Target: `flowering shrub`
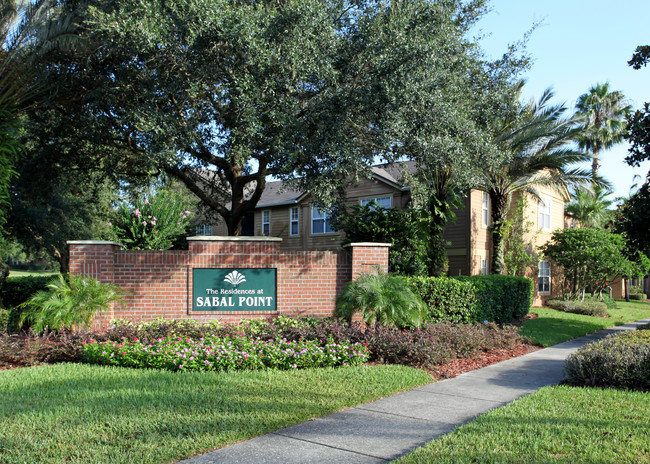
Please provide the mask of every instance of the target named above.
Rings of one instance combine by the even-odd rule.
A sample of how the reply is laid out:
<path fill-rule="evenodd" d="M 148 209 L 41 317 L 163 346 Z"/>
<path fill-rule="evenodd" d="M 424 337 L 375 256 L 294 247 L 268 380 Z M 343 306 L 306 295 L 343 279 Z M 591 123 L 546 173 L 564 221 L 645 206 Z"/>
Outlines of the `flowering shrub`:
<path fill-rule="evenodd" d="M 225 337 L 214 336 L 195 340 L 183 337 L 169 338 L 160 338 L 144 345 L 138 338 L 115 341 L 95 341 L 83 342 L 83 359 L 89 363 L 114 365 L 141 368 L 155 368 L 171 370 L 221 371 L 228 370 L 271 368 L 283 369 L 359 365 L 368 359 L 370 350 L 362 343 L 336 343 L 331 340 L 292 341 L 287 339 L 265 340 L 258 338 L 249 338 L 239 332 Z"/>
<path fill-rule="evenodd" d="M 162 190 L 155 195 L 151 192 L 121 201 L 118 206 L 114 220 L 109 225 L 112 229 L 110 238 L 122 244 L 126 249 L 143 250 L 165 250 L 171 248 L 174 242 L 184 236 L 190 221 L 191 212 L 187 209 L 181 193 L 173 190 Z"/>

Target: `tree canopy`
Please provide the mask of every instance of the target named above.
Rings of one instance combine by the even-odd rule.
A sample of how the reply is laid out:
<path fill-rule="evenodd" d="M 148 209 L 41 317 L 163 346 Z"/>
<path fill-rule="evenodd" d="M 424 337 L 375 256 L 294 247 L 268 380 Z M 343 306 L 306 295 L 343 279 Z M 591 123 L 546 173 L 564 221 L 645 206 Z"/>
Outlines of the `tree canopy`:
<path fill-rule="evenodd" d="M 642 109 L 636 111 L 627 117 L 628 126 L 628 131 L 625 137 L 631 144 L 626 161 L 630 166 L 639 166 L 641 161 L 650 160 L 650 103 L 646 102 Z M 638 46 L 628 64 L 637 70 L 647 65 L 650 60 L 650 46 Z"/>
<path fill-rule="evenodd" d="M 439 185 L 444 199 L 452 188 L 468 186 L 479 161 L 496 156 L 481 136 L 513 75 L 524 66 L 510 54 L 493 64 L 482 59 L 479 48 L 465 37 L 469 29 L 485 9 L 484 1 L 293 0 L 269 1 L 192 0 L 176 3 L 162 1 L 98 0 L 90 8 L 74 0 L 66 0 L 63 8 L 75 13 L 85 47 L 74 53 L 56 53 L 49 65 L 41 69 L 43 78 L 59 85 L 58 97 L 71 96 L 64 107 L 51 105 L 58 115 L 49 126 L 60 143 L 78 147 L 80 139 L 90 142 L 75 151 L 118 176 L 134 177 L 165 172 L 177 178 L 225 221 L 230 234 L 237 234 L 242 216 L 256 206 L 269 175 L 311 192 L 319 202 L 330 204 L 345 182 L 358 179 L 378 155 L 388 158 L 408 157 L 417 160 L 428 177 L 425 185 Z"/>

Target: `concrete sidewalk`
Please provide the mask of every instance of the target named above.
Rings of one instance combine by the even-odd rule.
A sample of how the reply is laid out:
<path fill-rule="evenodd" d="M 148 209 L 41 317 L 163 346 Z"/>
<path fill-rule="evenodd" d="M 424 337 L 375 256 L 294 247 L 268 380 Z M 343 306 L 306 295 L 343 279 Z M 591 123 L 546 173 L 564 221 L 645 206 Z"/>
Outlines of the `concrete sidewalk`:
<path fill-rule="evenodd" d="M 391 461 L 436 438 L 448 433 L 479 415 L 534 392 L 542 387 L 559 383 L 563 378 L 563 368 L 566 357 L 583 345 L 620 331 L 634 329 L 639 325 L 650 321 L 646 319 L 581 337 L 516 358 L 463 374 L 455 378 L 432 383 L 419 388 L 346 410 L 229 446 L 183 461 L 184 464 L 248 463 L 381 463 Z"/>

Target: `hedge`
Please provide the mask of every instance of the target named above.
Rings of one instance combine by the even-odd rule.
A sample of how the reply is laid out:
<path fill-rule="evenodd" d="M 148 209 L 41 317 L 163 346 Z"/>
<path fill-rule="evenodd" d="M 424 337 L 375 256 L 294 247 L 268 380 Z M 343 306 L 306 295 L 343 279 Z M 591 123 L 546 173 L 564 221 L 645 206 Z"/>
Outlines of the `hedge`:
<path fill-rule="evenodd" d="M 506 323 L 527 314 L 531 308 L 534 291 L 534 281 L 523 277 L 496 275 L 486 276 L 424 277 L 412 277 L 408 279 L 410 288 L 419 295 L 428 306 L 430 318 L 434 321 L 468 322 L 487 321 L 501 323 Z"/>
<path fill-rule="evenodd" d="M 0 293 L 4 306 L 8 308 L 7 325 L 9 329 L 16 329 L 18 320 L 20 316 L 20 309 L 17 308 L 18 305 L 24 302 L 32 295 L 38 291 L 43 290 L 47 290 L 47 284 L 55 277 L 50 274 L 45 276 L 31 276 L 9 277 L 4 283 L 0 289 Z"/>

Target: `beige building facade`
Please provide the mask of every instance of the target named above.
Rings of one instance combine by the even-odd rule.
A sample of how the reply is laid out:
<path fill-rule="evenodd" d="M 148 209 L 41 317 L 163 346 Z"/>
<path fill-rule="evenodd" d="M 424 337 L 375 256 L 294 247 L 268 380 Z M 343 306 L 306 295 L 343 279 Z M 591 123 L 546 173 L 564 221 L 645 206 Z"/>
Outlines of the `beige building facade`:
<path fill-rule="evenodd" d="M 297 191 L 283 188 L 282 182 L 269 182 L 254 212 L 242 222 L 242 235 L 282 237 L 281 248 L 288 250 L 332 250 L 340 248 L 345 234 L 332 230 L 330 216 L 315 206 L 311 195 Z M 448 225 L 444 234 L 449 262 L 448 275 L 474 275 L 489 274 L 492 248 L 490 229 L 491 219 L 491 206 L 487 193 L 473 188 L 462 198 L 462 207 L 455 211 L 457 219 Z M 401 165 L 384 164 L 373 167 L 372 177 L 358 182 L 348 188 L 346 192 L 347 204 L 364 204 L 371 201 L 377 202 L 380 206 L 401 209 L 406 207 L 410 199 L 410 190 L 403 178 Z M 541 199 L 527 193 L 526 217 L 531 231 L 526 240 L 534 249 L 550 240 L 553 231 L 564 228 L 569 223 L 565 217 L 564 206 L 570 199 L 567 191 L 558 192 L 544 187 L 540 192 Z M 536 282 L 534 305 L 542 305 L 546 299 L 561 294 L 560 272 L 554 265 L 541 257 L 538 265 L 531 268 L 527 276 Z M 226 235 L 226 226 L 222 223 L 198 224 L 196 231 L 197 235 Z M 515 194 L 511 204 L 513 208 L 519 194 Z"/>

